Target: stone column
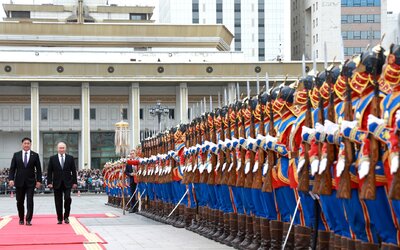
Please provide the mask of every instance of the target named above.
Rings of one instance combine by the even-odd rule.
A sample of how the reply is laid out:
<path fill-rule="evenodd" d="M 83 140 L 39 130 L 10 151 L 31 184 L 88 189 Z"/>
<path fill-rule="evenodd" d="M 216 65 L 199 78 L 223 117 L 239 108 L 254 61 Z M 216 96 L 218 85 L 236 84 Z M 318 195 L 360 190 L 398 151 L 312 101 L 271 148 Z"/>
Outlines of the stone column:
<path fill-rule="evenodd" d="M 40 154 L 40 131 L 39 126 L 40 122 L 40 118 L 39 97 L 39 83 L 37 82 L 31 82 L 31 132 L 32 146 L 32 150 Z"/>
<path fill-rule="evenodd" d="M 176 96 L 177 94 L 176 103 L 177 114 L 179 114 L 179 117 L 177 117 L 178 122 L 181 123 L 187 123 L 188 121 L 188 90 L 187 83 L 180 83 L 178 87 L 177 86 L 177 91 Z"/>
<path fill-rule="evenodd" d="M 129 94 L 129 109 L 128 107 L 129 115 L 129 122 L 131 130 L 130 137 L 130 146 L 132 149 L 137 147 L 136 146 L 140 144 L 140 92 L 139 83 L 131 83 Z"/>
<path fill-rule="evenodd" d="M 82 147 L 81 153 L 82 151 L 80 162 L 80 168 L 83 169 L 90 169 L 91 167 L 91 151 L 90 128 L 90 87 L 88 82 L 84 82 L 81 87 L 82 91 L 81 100 L 82 119 L 81 140 L 81 149 Z"/>
<path fill-rule="evenodd" d="M 233 103 L 237 96 L 236 91 L 236 84 L 234 83 L 228 83 L 228 97 L 229 103 Z"/>

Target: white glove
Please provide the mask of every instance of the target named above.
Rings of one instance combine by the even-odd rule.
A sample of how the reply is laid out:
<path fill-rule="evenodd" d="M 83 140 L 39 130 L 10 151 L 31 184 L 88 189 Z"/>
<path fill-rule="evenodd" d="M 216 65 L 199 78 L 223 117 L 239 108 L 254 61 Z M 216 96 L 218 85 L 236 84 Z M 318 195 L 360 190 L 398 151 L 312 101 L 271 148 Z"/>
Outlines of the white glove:
<path fill-rule="evenodd" d="M 390 172 L 393 176 L 398 170 L 399 164 L 399 156 L 397 152 L 396 155 L 391 158 L 390 163 Z"/>
<path fill-rule="evenodd" d="M 212 169 L 212 165 L 209 161 L 207 164 L 207 172 L 210 173 L 211 173 Z"/>
<path fill-rule="evenodd" d="M 248 160 L 247 162 L 246 160 L 245 167 L 245 174 L 248 174 L 250 170 L 250 160 Z"/>
<path fill-rule="evenodd" d="M 216 170 L 217 172 L 220 166 L 220 162 L 218 161 L 216 165 L 215 171 Z"/>
<path fill-rule="evenodd" d="M 359 178 L 362 179 L 366 176 L 368 175 L 370 167 L 370 162 L 366 160 L 362 160 L 358 169 Z"/>
<path fill-rule="evenodd" d="M 328 120 L 325 120 L 324 128 L 324 132 L 327 134 L 332 135 L 339 130 L 339 125 Z"/>
<path fill-rule="evenodd" d="M 396 124 L 398 125 L 400 121 L 400 110 L 397 110 L 395 116 L 396 120 Z M 400 127 L 396 128 L 399 129 L 400 129 Z"/>
<path fill-rule="evenodd" d="M 258 164 L 259 166 L 258 161 L 255 161 L 253 168 L 253 173 L 256 173 L 258 169 Z"/>
<path fill-rule="evenodd" d="M 199 163 L 199 167 L 198 165 L 199 171 L 201 173 L 203 173 L 206 166 L 204 165 L 206 164 Z"/>
<path fill-rule="evenodd" d="M 222 167 L 222 171 L 225 171 L 227 164 L 228 163 L 224 162 Z"/>
<path fill-rule="evenodd" d="M 228 172 L 230 172 L 233 166 L 233 162 L 232 162 L 229 167 L 228 170 Z"/>
<path fill-rule="evenodd" d="M 367 122 L 368 126 L 374 123 L 378 124 L 376 125 L 381 125 L 385 123 L 385 121 L 384 120 L 377 117 L 371 114 L 370 115 L 369 113 Z"/>
<path fill-rule="evenodd" d="M 265 175 L 268 171 L 269 166 L 267 162 L 263 164 L 262 175 Z"/>
<path fill-rule="evenodd" d="M 344 171 L 345 165 L 345 160 L 344 156 L 340 156 L 338 160 L 338 162 L 336 168 L 336 177 L 340 177 L 343 171 Z"/>
<path fill-rule="evenodd" d="M 316 172 L 317 173 L 318 172 L 319 162 L 319 161 L 320 160 L 316 159 L 312 161 L 311 164 L 311 172 L 312 176 L 314 176 Z"/>
<path fill-rule="evenodd" d="M 241 167 L 241 160 L 239 159 L 238 158 L 237 163 L 236 171 L 239 171 Z"/>
<path fill-rule="evenodd" d="M 267 143 L 270 142 L 274 143 L 275 141 L 276 143 L 277 139 L 276 137 L 273 137 L 269 135 L 268 134 L 265 138 Z"/>
<path fill-rule="evenodd" d="M 322 174 L 324 172 L 327 166 L 327 158 L 325 157 L 321 159 L 319 166 L 319 172 L 317 173 Z"/>
<path fill-rule="evenodd" d="M 343 120 L 341 126 L 341 133 L 344 133 L 344 130 L 348 128 L 353 129 L 351 128 L 357 127 L 357 121 L 349 121 Z"/>
<path fill-rule="evenodd" d="M 303 158 L 301 158 L 298 163 L 297 168 L 297 173 L 301 173 L 300 172 L 303 167 L 305 163 L 305 159 Z"/>
<path fill-rule="evenodd" d="M 266 137 L 260 134 L 257 135 L 257 140 L 260 140 L 260 143 L 258 145 L 260 148 L 264 148 L 264 146 L 266 142 Z"/>
<path fill-rule="evenodd" d="M 192 165 L 190 162 L 187 166 L 187 171 L 190 172 L 192 171 Z"/>
<path fill-rule="evenodd" d="M 311 136 L 315 134 L 315 130 L 314 128 L 310 128 L 305 126 L 302 126 L 302 132 L 301 134 L 302 138 L 305 134 L 309 134 L 307 135 Z"/>

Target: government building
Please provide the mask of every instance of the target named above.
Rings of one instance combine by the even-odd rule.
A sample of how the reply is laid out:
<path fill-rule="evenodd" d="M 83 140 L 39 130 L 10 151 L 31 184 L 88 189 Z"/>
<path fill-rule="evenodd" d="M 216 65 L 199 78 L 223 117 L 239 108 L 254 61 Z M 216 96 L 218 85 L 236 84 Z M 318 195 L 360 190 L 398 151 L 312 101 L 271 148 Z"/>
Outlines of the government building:
<path fill-rule="evenodd" d="M 36 5 L 3 4 L 6 16 L 0 24 L 0 168 L 9 167 L 13 152 L 20 150 L 21 139 L 26 136 L 33 139 L 33 150 L 39 153 L 45 170 L 49 157 L 56 153 L 56 145 L 60 140 L 67 143 L 69 153 L 74 156 L 79 169 L 101 168 L 105 162 L 117 158 L 114 142 L 114 124 L 122 119 L 130 123 L 130 147 L 138 146 L 141 140 L 159 131 L 188 121 L 203 112 L 227 102 L 235 101 L 237 85 L 240 93 L 245 93 L 247 82 L 251 83 L 251 94 L 256 94 L 258 86 L 265 86 L 267 73 L 270 85 L 284 81 L 295 81 L 301 74 L 301 62 L 270 62 L 248 61 L 241 51 L 232 51 L 233 33 L 222 24 L 190 24 L 184 25 L 155 23 L 151 20 L 153 8 L 146 6 L 128 6 L 108 5 L 106 1 L 79 1 L 59 1 L 60 3 Z M 162 109 L 158 117 L 154 111 Z M 312 62 L 307 62 L 307 67 L 312 67 Z M 318 67 L 322 67 L 323 63 L 318 62 Z"/>

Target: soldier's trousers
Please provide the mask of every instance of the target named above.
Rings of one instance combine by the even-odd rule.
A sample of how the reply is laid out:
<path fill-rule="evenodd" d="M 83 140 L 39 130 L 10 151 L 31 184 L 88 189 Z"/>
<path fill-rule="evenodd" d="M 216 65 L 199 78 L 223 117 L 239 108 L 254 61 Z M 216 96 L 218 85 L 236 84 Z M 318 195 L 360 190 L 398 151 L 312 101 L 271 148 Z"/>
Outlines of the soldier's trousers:
<path fill-rule="evenodd" d="M 295 210 L 297 202 L 295 195 L 294 190 L 292 189 L 288 186 L 281 186 L 283 187 L 276 188 L 275 191 L 276 196 L 276 200 L 281 217 L 282 222 L 290 222 Z M 299 226 L 300 222 L 299 209 L 296 214 L 294 220 L 294 224 Z"/>
<path fill-rule="evenodd" d="M 182 184 L 181 185 L 181 181 L 174 181 L 172 182 L 173 190 L 173 201 L 172 199 L 173 204 L 177 204 L 184 194 L 185 194 L 186 190 L 186 186 Z M 188 203 L 187 199 L 182 199 L 181 205 L 182 204 L 186 206 L 187 206 Z"/>
<path fill-rule="evenodd" d="M 230 198 L 232 198 L 231 195 L 228 185 L 220 185 L 220 197 L 222 205 L 222 206 L 221 210 L 225 213 L 230 213 L 234 212 L 234 201 Z"/>
<path fill-rule="evenodd" d="M 347 220 L 350 226 L 351 231 L 355 234 L 357 239 L 366 242 L 377 242 L 377 238 L 376 231 L 373 225 L 370 224 L 370 219 L 365 204 L 360 201 L 358 193 L 358 189 L 351 189 L 351 199 L 339 199 L 342 201 L 347 218 Z"/>
<path fill-rule="evenodd" d="M 195 195 L 194 184 L 192 183 L 190 183 L 186 185 L 186 187 L 188 190 L 187 199 L 187 203 L 188 203 L 187 207 L 192 208 L 196 208 L 197 203 L 194 193 Z"/>
<path fill-rule="evenodd" d="M 336 234 L 344 237 L 351 238 L 348 221 L 347 222 L 342 201 L 336 198 L 336 190 L 332 190 L 332 195 L 320 195 L 320 202 L 325 216 L 330 229 L 332 231 Z"/>
<path fill-rule="evenodd" d="M 255 210 L 255 216 L 257 217 L 261 217 L 266 218 L 267 216 L 267 211 L 263 204 L 261 200 L 262 198 L 262 194 L 260 189 L 254 189 L 252 188 L 251 190 L 252 198 Z"/>
<path fill-rule="evenodd" d="M 207 192 L 207 184 L 201 183 L 196 183 L 195 186 L 195 191 L 198 202 L 198 205 L 202 207 L 207 205 L 207 199 L 206 195 L 208 195 Z"/>
<path fill-rule="evenodd" d="M 234 200 L 238 215 L 239 214 L 244 214 L 244 209 L 242 199 L 242 188 L 240 187 L 232 186 L 232 191 L 234 198 Z"/>
<path fill-rule="evenodd" d="M 242 188 L 242 191 L 243 203 L 246 215 L 250 215 L 255 214 L 255 207 L 253 203 L 252 194 L 252 189 L 250 188 Z"/>
<path fill-rule="evenodd" d="M 275 199 L 275 191 L 271 192 L 261 192 L 261 201 L 265 211 L 266 211 L 266 218 L 270 220 L 277 220 L 277 209 Z"/>
<path fill-rule="evenodd" d="M 155 196 L 154 188 L 154 184 L 149 182 L 147 185 L 147 192 L 149 200 L 153 201 Z"/>
<path fill-rule="evenodd" d="M 219 184 L 214 184 L 216 185 L 212 185 L 214 189 L 214 192 L 216 196 L 216 209 L 221 210 L 222 212 L 224 205 L 222 200 L 221 185 Z"/>
<path fill-rule="evenodd" d="M 386 186 L 380 186 L 376 188 L 376 200 L 365 200 L 371 220 L 375 227 L 379 236 L 383 242 L 398 245 L 399 243 L 397 239 L 400 235 L 394 223 L 397 219 L 392 212 L 393 212 L 388 200 Z"/>
<path fill-rule="evenodd" d="M 392 206 L 398 221 L 400 221 L 400 200 L 392 200 Z"/>
<path fill-rule="evenodd" d="M 215 185 L 206 184 L 207 186 L 206 191 L 207 189 L 208 196 L 208 200 L 207 205 L 208 203 L 209 208 L 214 209 L 218 209 L 218 203 L 216 195 Z"/>
<path fill-rule="evenodd" d="M 315 227 L 315 221 L 318 217 L 318 230 L 325 231 L 329 231 L 329 227 L 320 204 L 318 200 L 314 200 L 309 193 L 299 192 L 298 195 L 301 199 L 302 213 L 299 214 L 300 218 L 301 225 L 313 228 Z M 304 222 L 303 220 L 304 217 Z"/>

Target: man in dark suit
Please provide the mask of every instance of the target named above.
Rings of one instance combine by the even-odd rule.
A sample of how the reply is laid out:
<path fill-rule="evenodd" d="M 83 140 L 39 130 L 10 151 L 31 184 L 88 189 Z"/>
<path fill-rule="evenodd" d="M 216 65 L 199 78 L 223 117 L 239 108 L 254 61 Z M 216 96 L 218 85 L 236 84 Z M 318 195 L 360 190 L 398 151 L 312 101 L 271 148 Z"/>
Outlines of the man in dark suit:
<path fill-rule="evenodd" d="M 49 188 L 54 188 L 54 192 L 55 204 L 57 215 L 58 224 L 61 224 L 64 217 L 64 223 L 69 224 L 69 218 L 71 206 L 72 199 L 71 198 L 71 188 L 76 189 L 77 187 L 77 172 L 73 156 L 66 154 L 66 144 L 63 142 L 59 142 L 57 145 L 58 154 L 50 157 L 48 167 L 47 180 Z M 63 217 L 63 195 L 64 197 L 64 207 L 65 209 Z"/>
<path fill-rule="evenodd" d="M 136 158 L 136 154 L 135 150 L 131 150 L 130 155 L 130 159 L 128 162 L 132 164 L 127 164 L 125 168 L 125 173 L 128 177 L 130 181 L 130 185 L 131 195 L 133 195 L 136 189 L 137 184 L 136 183 L 134 178 L 137 173 L 137 166 L 139 163 L 139 162 Z M 129 211 L 129 213 L 135 213 L 137 210 L 137 205 L 134 209 L 133 205 L 134 206 L 136 202 L 135 196 L 133 196 L 131 200 L 131 208 Z"/>
<path fill-rule="evenodd" d="M 25 211 L 24 207 L 25 195 L 27 198 L 27 202 L 26 225 L 31 227 L 31 222 L 33 214 L 33 209 L 34 205 L 33 200 L 34 192 L 34 188 L 40 188 L 42 180 L 41 164 L 40 163 L 39 155 L 31 150 L 32 139 L 26 137 L 22 139 L 22 150 L 18 152 L 14 153 L 11 163 L 9 175 L 9 186 L 12 187 L 15 185 L 16 189 L 16 194 L 17 206 L 19 218 L 19 224 L 24 226 L 24 219 Z"/>

